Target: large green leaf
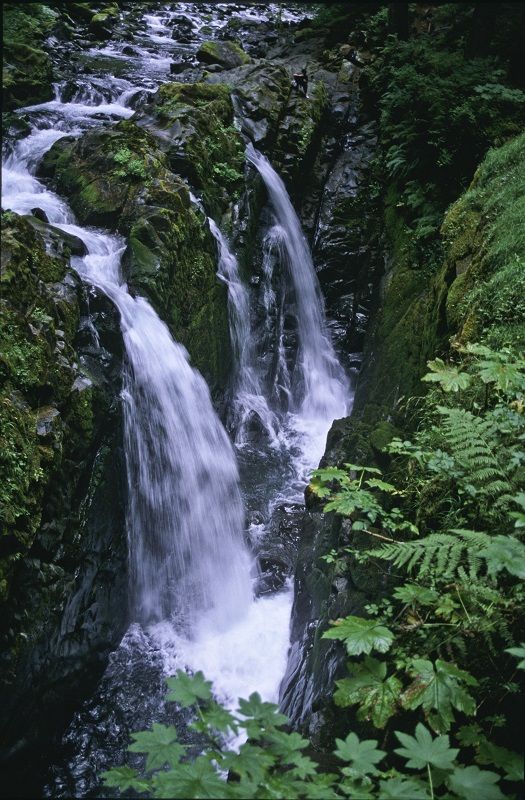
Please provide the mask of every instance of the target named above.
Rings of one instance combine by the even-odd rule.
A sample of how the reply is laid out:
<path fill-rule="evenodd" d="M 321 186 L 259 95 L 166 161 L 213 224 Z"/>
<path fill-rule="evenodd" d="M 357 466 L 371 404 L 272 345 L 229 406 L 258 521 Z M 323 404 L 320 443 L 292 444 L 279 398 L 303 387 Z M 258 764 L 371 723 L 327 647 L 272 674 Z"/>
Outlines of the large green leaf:
<path fill-rule="evenodd" d="M 172 726 L 167 726 L 157 723 L 153 723 L 151 731 L 144 731 L 132 734 L 134 741 L 128 748 L 131 752 L 142 753 L 146 753 L 146 770 L 160 769 L 167 763 L 172 767 L 178 764 L 182 756 L 185 755 L 186 748 L 177 742 L 177 730 Z"/>
<path fill-rule="evenodd" d="M 341 640 L 343 641 L 349 654 L 355 656 L 363 653 L 368 654 L 373 650 L 385 652 L 389 649 L 394 639 L 393 633 L 387 628 L 376 621 L 350 615 L 343 619 L 335 621 L 332 627 L 323 633 L 323 638 Z"/>
<path fill-rule="evenodd" d="M 229 730 L 238 733 L 238 725 L 235 717 L 222 706 L 215 702 L 211 702 L 201 713 L 199 719 L 192 723 L 192 727 L 196 730 L 203 733 L 208 733 L 210 729 L 218 732 L 225 733 Z"/>
<path fill-rule="evenodd" d="M 429 765 L 441 770 L 452 770 L 454 766 L 454 760 L 460 750 L 450 747 L 449 737 L 445 735 L 437 736 L 434 740 L 428 730 L 422 723 L 417 724 L 414 737 L 395 730 L 395 735 L 404 747 L 397 748 L 394 752 L 407 759 L 407 768 L 420 770 L 425 768 Z"/>
<path fill-rule="evenodd" d="M 427 362 L 427 366 L 432 370 L 421 379 L 427 382 L 435 382 L 439 383 L 445 392 L 457 392 L 468 387 L 470 383 L 471 379 L 469 375 L 458 368 L 447 364 L 442 359 L 438 358 L 434 360 Z"/>
<path fill-rule="evenodd" d="M 350 664 L 349 667 L 354 677 L 342 679 L 336 682 L 337 688 L 334 697 L 335 704 L 344 708 L 359 703 L 360 707 L 357 715 L 360 720 L 370 720 L 377 728 L 383 728 L 390 717 L 394 714 L 397 702 L 400 695 L 402 686 L 400 681 L 394 676 L 386 677 L 386 664 L 367 655 L 363 663 Z"/>
<path fill-rule="evenodd" d="M 448 731 L 454 718 L 453 708 L 470 715 L 475 713 L 475 701 L 465 688 L 461 684 L 473 686 L 478 683 L 469 673 L 459 669 L 454 665 L 437 659 L 435 664 L 430 661 L 422 659 L 415 659 L 411 662 L 409 673 L 414 679 L 401 697 L 403 707 L 411 710 L 422 707 L 432 728 L 439 733 Z"/>
<path fill-rule="evenodd" d="M 262 700 L 258 692 L 253 692 L 248 699 L 239 699 L 239 713 L 248 719 L 239 722 L 252 736 L 251 730 L 256 730 L 260 736 L 262 728 L 270 730 L 284 725 L 288 722 L 288 718 L 284 715 L 280 713 L 277 705 Z"/>
<path fill-rule="evenodd" d="M 511 781 L 518 782 L 523 782 L 524 778 L 524 767 L 523 754 L 516 753 L 505 748 L 494 744 L 482 737 L 479 743 L 476 759 L 477 763 L 484 765 L 491 764 L 504 771 L 506 778 Z"/>
<path fill-rule="evenodd" d="M 219 800 L 231 796 L 226 780 L 220 777 L 215 769 L 206 757 L 200 756 L 192 762 L 180 764 L 169 771 L 160 771 L 153 776 L 154 798 L 207 798 Z"/>
<path fill-rule="evenodd" d="M 374 740 L 368 740 L 360 741 L 356 734 L 352 732 L 344 740 L 336 739 L 337 749 L 333 752 L 342 760 L 351 764 L 352 772 L 356 775 L 376 775 L 378 771 L 375 765 L 385 757 L 385 752 L 377 748 L 378 741 Z"/>
<path fill-rule="evenodd" d="M 518 669 L 525 670 L 525 643 L 521 643 L 519 647 L 515 647 L 506 649 L 505 651 L 514 656 L 522 660 L 518 662 L 517 667 Z"/>
<path fill-rule="evenodd" d="M 381 800 L 427 800 L 430 796 L 424 784 L 414 779 L 410 779 L 399 777 L 394 777 L 387 780 L 380 781 L 380 796 Z"/>
<path fill-rule="evenodd" d="M 144 793 L 149 791 L 151 787 L 149 781 L 141 777 L 137 771 L 127 766 L 121 766 L 102 773 L 101 778 L 106 786 L 111 787 L 118 788 L 122 794 L 131 789 L 139 793 Z"/>
<path fill-rule="evenodd" d="M 505 568 L 510 574 L 525 580 L 525 545 L 512 536 L 499 535 L 492 538 L 491 542 L 480 552 L 480 556 L 486 559 L 489 574 L 494 575 Z"/>
<path fill-rule="evenodd" d="M 196 672 L 193 676 L 182 670 L 178 670 L 175 676 L 167 679 L 167 684 L 170 690 L 167 696 L 167 701 L 175 701 L 182 707 L 189 707 L 199 700 L 209 700 L 212 696 L 212 683 L 205 680 L 204 674 L 200 671 Z"/>
<path fill-rule="evenodd" d="M 267 750 L 250 743 L 244 743 L 240 748 L 238 753 L 231 751 L 224 753 L 223 757 L 220 763 L 221 768 L 227 771 L 231 771 L 239 775 L 250 779 L 257 783 L 262 783 L 268 771 L 277 763 L 277 757 Z"/>
<path fill-rule="evenodd" d="M 496 773 L 489 771 L 481 770 L 475 765 L 464 767 L 456 767 L 447 780 L 447 783 L 450 789 L 462 798 L 470 800 L 503 800 L 504 796 L 497 784 L 499 777 Z"/>

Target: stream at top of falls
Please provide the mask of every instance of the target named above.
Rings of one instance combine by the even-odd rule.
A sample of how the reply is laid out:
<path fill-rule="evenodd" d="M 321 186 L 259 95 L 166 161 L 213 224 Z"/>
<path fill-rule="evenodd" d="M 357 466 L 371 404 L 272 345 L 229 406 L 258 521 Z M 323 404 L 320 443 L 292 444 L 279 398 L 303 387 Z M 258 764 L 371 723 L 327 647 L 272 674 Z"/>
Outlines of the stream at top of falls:
<path fill-rule="evenodd" d="M 166 75 L 174 42 L 166 34 L 172 11 L 145 15 L 146 38 L 161 46 L 154 57 L 146 48 L 139 53 L 146 81 L 110 76 L 103 82 L 82 76 L 82 85 L 66 103 L 62 84 L 57 84 L 55 100 L 24 109 L 32 124 L 31 133 L 16 144 L 3 164 L 2 207 L 24 215 L 40 207 L 51 224 L 82 239 L 88 255 L 72 258 L 72 265 L 85 283 L 101 290 L 118 308 L 125 351 L 122 399 L 127 477 L 130 489 L 127 516 L 132 625 L 110 660 L 98 694 L 77 713 L 65 737 L 68 747 L 68 764 L 56 769 L 47 793 L 53 796 L 84 796 L 96 787 L 96 774 L 120 759 L 129 733 L 159 717 L 165 677 L 179 668 L 202 671 L 213 683 L 215 695 L 229 707 L 256 690 L 267 701 L 277 702 L 286 665 L 292 592 L 288 581 L 279 591 L 256 596 L 258 569 L 253 551 L 275 508 L 284 503 L 301 503 L 305 484 L 322 455 L 331 421 L 350 412 L 351 387 L 336 357 L 326 325 L 323 302 L 310 252 L 286 189 L 268 160 L 249 144 L 246 156 L 265 183 L 273 218 L 263 240 L 264 279 L 260 289 L 265 314 L 263 335 L 272 339 L 275 355 L 270 373 L 262 368 L 256 331 L 252 324 L 250 292 L 242 279 L 235 255 L 215 221 L 204 218 L 217 242 L 217 276 L 227 284 L 230 331 L 234 360 L 228 423 L 229 437 L 215 410 L 204 378 L 190 364 L 188 355 L 145 298 L 130 295 L 120 268 L 126 243 L 122 236 L 78 225 L 69 206 L 35 177 L 35 170 L 46 151 L 62 136 L 75 136 L 100 123 L 99 115 L 126 119 L 134 114 L 130 104 L 140 91 L 151 91 Z M 112 704 L 136 705 L 134 726 L 126 729 Z M 253 495 L 265 497 L 258 521 L 245 522 Z M 284 316 L 296 319 L 293 350 L 284 337 Z M 119 58 L 110 45 L 97 51 Z"/>

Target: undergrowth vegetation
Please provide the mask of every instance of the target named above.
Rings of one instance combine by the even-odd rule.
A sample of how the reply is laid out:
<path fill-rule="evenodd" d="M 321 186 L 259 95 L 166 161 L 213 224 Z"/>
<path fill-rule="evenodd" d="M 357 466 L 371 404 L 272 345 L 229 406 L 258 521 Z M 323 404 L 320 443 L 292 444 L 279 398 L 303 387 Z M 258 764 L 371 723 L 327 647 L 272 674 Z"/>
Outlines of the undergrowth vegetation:
<path fill-rule="evenodd" d="M 130 751 L 146 754 L 146 775 L 124 766 L 105 773 L 105 785 L 154 797 L 404 798 L 408 800 L 447 798 L 490 800 L 514 796 L 523 775 L 522 758 L 515 751 L 521 670 L 525 667 L 525 633 L 521 611 L 525 595 L 525 547 L 520 538 L 525 528 L 525 494 L 521 489 L 525 468 L 525 360 L 508 349 L 498 353 L 483 345 L 467 345 L 453 364 L 436 358 L 424 379 L 431 387 L 419 412 L 421 425 L 411 440 L 393 439 L 388 449 L 392 458 L 388 478 L 377 468 L 352 464 L 315 470 L 310 489 L 325 502 L 324 510 L 347 517 L 351 522 L 347 541 L 323 559 L 338 562 L 341 575 L 349 558 L 372 562 L 387 575 L 388 595 L 367 606 L 367 617 L 348 616 L 334 621 L 323 637 L 341 642 L 347 652 L 349 676 L 336 681 L 334 703 L 349 710 L 349 727 L 354 716 L 378 731 L 375 738 L 360 739 L 353 731 L 336 743 L 334 764 L 322 767 L 306 751 L 310 742 L 286 728 L 287 718 L 255 694 L 240 703 L 235 715 L 212 699 L 211 686 L 200 672 L 192 678 L 181 672 L 168 682 L 172 690 L 168 698 L 183 707 L 196 706 L 193 727 L 207 738 L 203 753 L 190 762 L 174 728 L 154 725 L 152 731 L 135 734 Z M 357 552 L 352 539 L 354 532 L 369 534 L 370 548 Z M 241 730 L 249 739 L 237 750 L 226 743 Z"/>

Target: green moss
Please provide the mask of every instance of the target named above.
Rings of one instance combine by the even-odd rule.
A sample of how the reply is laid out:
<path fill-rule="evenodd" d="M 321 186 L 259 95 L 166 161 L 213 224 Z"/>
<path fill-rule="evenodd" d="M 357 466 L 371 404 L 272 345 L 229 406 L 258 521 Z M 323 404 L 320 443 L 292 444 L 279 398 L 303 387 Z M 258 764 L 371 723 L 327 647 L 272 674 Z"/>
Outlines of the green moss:
<path fill-rule="evenodd" d="M 76 299 L 56 289 L 56 282 L 64 277 L 67 264 L 46 254 L 43 241 L 27 220 L 11 212 L 2 214 L 2 287 L 0 309 L 0 466 L 3 478 L 0 488 L 2 555 L 0 562 L 0 599 L 5 599 L 10 589 L 13 572 L 18 562 L 26 557 L 39 531 L 47 494 L 55 482 L 66 484 L 71 477 L 60 474 L 64 449 L 74 441 L 85 444 L 91 440 L 89 392 L 81 398 L 71 391 L 77 357 L 72 347 L 78 324 L 79 311 Z M 62 421 L 69 416 L 70 426 Z"/>
<path fill-rule="evenodd" d="M 251 62 L 251 58 L 246 54 L 238 43 L 233 41 L 226 41 L 210 40 L 202 43 L 197 52 L 197 58 L 201 61 L 208 64 L 218 64 L 230 68 L 246 64 Z"/>
<path fill-rule="evenodd" d="M 500 148 L 490 151 L 478 169 L 468 190 L 450 209 L 445 219 L 442 230 L 447 247 L 446 256 L 448 266 L 455 276 L 447 300 L 447 316 L 450 327 L 457 333 L 458 341 L 485 340 L 495 348 L 509 343 L 522 348 L 525 344 L 524 331 L 525 309 L 525 233 L 523 223 L 525 216 L 525 134 L 512 140 Z"/>
<path fill-rule="evenodd" d="M 45 37 L 49 34 L 57 18 L 57 12 L 45 4 L 35 3 L 4 3 L 3 8 L 3 86 L 4 92 L 3 103 L 6 110 L 51 99 L 53 95 L 52 85 L 53 77 L 52 61 L 42 47 Z"/>

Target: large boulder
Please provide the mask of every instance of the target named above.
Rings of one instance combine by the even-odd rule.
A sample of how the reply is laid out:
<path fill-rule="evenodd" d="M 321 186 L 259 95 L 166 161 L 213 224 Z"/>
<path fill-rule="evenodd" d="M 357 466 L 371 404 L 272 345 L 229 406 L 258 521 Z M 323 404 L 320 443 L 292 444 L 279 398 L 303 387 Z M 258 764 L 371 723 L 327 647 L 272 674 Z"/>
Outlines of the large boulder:
<path fill-rule="evenodd" d="M 203 43 L 198 50 L 196 56 L 199 61 L 205 64 L 216 64 L 228 70 L 251 62 L 251 58 L 243 50 L 240 45 L 232 41 L 223 41 L 211 40 Z"/>
<path fill-rule="evenodd" d="M 191 201 L 187 185 L 171 168 L 170 155 L 159 146 L 159 137 L 131 121 L 123 121 L 110 130 L 90 131 L 78 140 L 59 140 L 46 155 L 41 166 L 41 174 L 51 178 L 54 186 L 69 197 L 70 203 L 82 223 L 107 226 L 129 238 L 123 263 L 131 290 L 148 297 L 163 320 L 167 322 L 176 338 L 188 348 L 193 362 L 205 375 L 213 391 L 225 386 L 229 374 L 230 350 L 226 295 L 226 287 L 216 277 L 216 245 L 202 214 Z M 211 177 L 217 162 L 201 161 L 196 156 L 191 159 L 196 171 L 209 169 Z M 170 117 L 166 122 L 167 127 L 176 122 Z M 202 136 L 195 146 L 202 147 Z"/>

